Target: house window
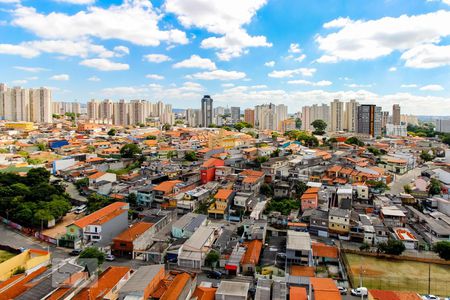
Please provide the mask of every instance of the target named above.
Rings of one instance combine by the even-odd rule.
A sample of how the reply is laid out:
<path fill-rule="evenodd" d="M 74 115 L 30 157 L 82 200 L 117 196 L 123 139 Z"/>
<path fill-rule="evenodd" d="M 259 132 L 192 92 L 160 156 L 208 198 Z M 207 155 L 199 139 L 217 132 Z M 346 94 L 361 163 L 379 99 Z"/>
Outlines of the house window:
<path fill-rule="evenodd" d="M 347 221 L 346 217 L 345 219 L 344 219 L 346 223 Z"/>
<path fill-rule="evenodd" d="M 344 224 L 343 229 L 346 229 L 346 226 Z"/>
<path fill-rule="evenodd" d="M 331 216 L 331 220 L 335 219 L 333 218 L 335 217 Z"/>
<path fill-rule="evenodd" d="M 333 224 L 332 222 L 331 227 L 334 227 L 334 223 Z"/>
<path fill-rule="evenodd" d="M 120 243 L 120 247 L 126 247 L 126 243 Z"/>

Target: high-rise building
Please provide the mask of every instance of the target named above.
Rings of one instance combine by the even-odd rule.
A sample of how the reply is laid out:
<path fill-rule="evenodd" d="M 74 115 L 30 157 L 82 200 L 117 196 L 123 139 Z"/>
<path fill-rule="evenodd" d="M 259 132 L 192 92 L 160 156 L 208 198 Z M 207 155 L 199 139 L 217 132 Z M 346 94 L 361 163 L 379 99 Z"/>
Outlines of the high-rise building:
<path fill-rule="evenodd" d="M 308 131 L 313 130 L 313 128 L 310 124 L 316 120 L 322 120 L 326 122 L 327 124 L 327 130 L 329 130 L 330 126 L 329 119 L 330 121 L 330 109 L 328 105 L 324 104 L 318 105 L 319 104 L 315 104 L 311 106 L 304 106 L 302 109 L 302 130 L 306 130 Z"/>
<path fill-rule="evenodd" d="M 255 106 L 255 110 L 254 114 L 255 118 L 255 127 L 261 130 L 275 130 L 282 131 L 282 121 L 288 119 L 287 106 L 283 104 L 277 105 L 271 104 L 267 104 L 259 105 Z"/>
<path fill-rule="evenodd" d="M 411 115 L 402 114 L 401 117 L 401 122 L 407 125 L 412 125 L 416 126 L 420 124 L 419 123 L 417 116 Z"/>
<path fill-rule="evenodd" d="M 287 106 L 283 104 L 280 104 L 275 107 L 276 121 L 276 130 L 281 131 L 283 131 L 283 127 L 282 122 L 288 119 L 288 108 Z"/>
<path fill-rule="evenodd" d="M 112 124 L 113 120 L 113 103 L 108 99 L 104 99 L 99 105 L 99 119 L 100 123 L 105 124 Z"/>
<path fill-rule="evenodd" d="M 247 123 L 251 124 L 253 127 L 255 124 L 255 110 L 248 108 L 244 110 L 244 121 Z"/>
<path fill-rule="evenodd" d="M 310 130 L 311 122 L 310 117 L 310 113 L 311 107 L 309 106 L 303 106 L 302 109 L 302 113 L 301 117 L 302 123 L 302 130 L 308 131 Z"/>
<path fill-rule="evenodd" d="M 187 109 L 186 112 L 186 117 L 187 125 L 190 127 L 197 127 L 199 126 L 201 122 L 200 117 L 201 119 L 201 110 L 199 109 Z"/>
<path fill-rule="evenodd" d="M 393 105 L 392 120 L 392 124 L 395 125 L 400 125 L 401 123 L 401 113 L 400 106 L 399 104 L 395 104 Z"/>
<path fill-rule="evenodd" d="M 240 107 L 231 107 L 231 121 L 233 124 L 239 122 L 240 120 Z"/>
<path fill-rule="evenodd" d="M 122 99 L 113 104 L 113 116 L 114 116 L 113 120 L 113 124 L 116 125 L 124 126 L 129 125 L 128 112 L 128 103 L 124 102 L 126 101 Z"/>
<path fill-rule="evenodd" d="M 357 108 L 359 104 L 356 100 L 349 100 L 351 101 L 345 103 L 345 120 L 344 124 L 345 128 L 343 128 L 349 132 L 356 132 L 357 130 L 357 120 L 358 122 L 357 113 Z"/>
<path fill-rule="evenodd" d="M 331 104 L 330 121 L 330 125 L 329 130 L 333 132 L 343 131 L 344 127 L 344 103 L 340 101 L 336 98 Z"/>
<path fill-rule="evenodd" d="M 213 124 L 213 99 L 208 95 L 206 95 L 202 98 L 201 103 L 201 124 L 203 127 L 207 127 Z"/>
<path fill-rule="evenodd" d="M 436 132 L 446 133 L 450 133 L 450 120 L 448 119 L 439 119 L 435 121 L 436 127 L 436 129 L 435 127 Z"/>
<path fill-rule="evenodd" d="M 358 107 L 358 128 L 357 133 L 367 135 L 374 137 L 381 136 L 382 132 L 381 127 L 382 118 L 381 107 L 374 105 L 369 105 L 365 104 Z"/>
<path fill-rule="evenodd" d="M 386 128 L 386 126 L 389 122 L 389 112 L 387 111 L 382 111 L 382 121 L 381 125 L 383 130 L 387 129 Z"/>
<path fill-rule="evenodd" d="M 87 103 L 87 116 L 89 121 L 92 122 L 97 122 L 97 121 L 99 118 L 99 103 L 97 100 L 93 99 Z"/>

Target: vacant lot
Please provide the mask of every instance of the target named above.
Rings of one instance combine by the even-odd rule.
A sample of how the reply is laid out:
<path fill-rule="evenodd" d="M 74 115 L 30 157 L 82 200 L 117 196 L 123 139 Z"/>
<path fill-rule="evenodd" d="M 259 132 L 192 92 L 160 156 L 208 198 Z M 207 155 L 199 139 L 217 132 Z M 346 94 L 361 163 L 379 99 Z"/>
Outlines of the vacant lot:
<path fill-rule="evenodd" d="M 349 265 L 350 273 L 349 275 L 355 285 L 359 285 L 360 279 L 360 273 L 362 273 L 363 286 L 374 289 L 406 291 L 414 291 L 421 294 L 426 294 L 430 284 L 430 293 L 442 296 L 446 296 L 450 295 L 450 266 L 446 265 L 429 264 L 425 263 L 409 261 L 391 260 L 353 254 L 346 254 Z M 429 270 L 431 275 L 429 281 Z"/>
<path fill-rule="evenodd" d="M 4 262 L 5 261 L 14 256 L 16 255 L 7 251 L 1 250 L 0 251 L 0 263 Z"/>

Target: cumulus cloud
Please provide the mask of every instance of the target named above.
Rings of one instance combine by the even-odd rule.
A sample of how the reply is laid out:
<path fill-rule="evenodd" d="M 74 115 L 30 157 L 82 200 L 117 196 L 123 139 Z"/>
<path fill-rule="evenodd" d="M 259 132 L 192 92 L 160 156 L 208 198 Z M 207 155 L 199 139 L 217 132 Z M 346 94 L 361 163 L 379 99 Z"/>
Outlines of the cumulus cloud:
<path fill-rule="evenodd" d="M 294 84 L 312 86 L 328 86 L 332 85 L 332 83 L 331 81 L 323 80 L 316 82 L 309 81 L 305 80 L 291 80 L 287 82 L 290 84 Z"/>
<path fill-rule="evenodd" d="M 296 68 L 298 69 L 282 70 L 276 70 L 269 73 L 268 76 L 274 78 L 290 78 L 296 75 L 308 76 L 307 77 L 313 76 L 317 69 L 313 68 Z"/>
<path fill-rule="evenodd" d="M 291 43 L 288 51 L 290 53 L 301 53 L 302 51 L 298 43 Z"/>
<path fill-rule="evenodd" d="M 95 3 L 95 0 L 55 0 L 53 1 L 64 3 L 74 4 L 81 5 L 86 5 Z"/>
<path fill-rule="evenodd" d="M 431 85 L 426 85 L 420 88 L 421 91 L 443 91 L 444 89 L 441 85 L 435 84 L 429 84 Z"/>
<path fill-rule="evenodd" d="M 172 60 L 171 59 L 169 56 L 162 54 L 148 54 L 143 56 L 144 60 L 148 61 L 149 62 L 156 63 L 160 63 L 168 61 Z"/>
<path fill-rule="evenodd" d="M 163 80 L 164 78 L 164 76 L 156 74 L 147 74 L 145 77 L 149 79 L 159 80 Z"/>
<path fill-rule="evenodd" d="M 202 41 L 201 46 L 207 49 L 212 48 L 218 50 L 217 55 L 220 60 L 229 60 L 234 57 L 238 57 L 247 52 L 247 48 L 252 47 L 270 47 L 273 45 L 267 41 L 265 36 L 250 36 L 242 27 L 250 22 L 260 8 L 266 4 L 268 0 L 253 0 L 247 1 L 233 0 L 221 1 L 199 0 L 192 0 L 188 1 L 182 0 L 166 0 L 164 7 L 167 12 L 175 14 L 178 20 L 184 27 L 189 28 L 195 27 L 207 30 L 207 31 L 221 36 L 217 37 L 211 37 Z"/>
<path fill-rule="evenodd" d="M 212 71 L 196 73 L 191 75 L 186 76 L 189 78 L 191 78 L 203 80 L 235 80 L 242 79 L 246 77 L 246 75 L 244 72 L 234 71 L 218 70 L 214 70 Z"/>
<path fill-rule="evenodd" d="M 416 84 L 403 84 L 399 87 L 404 88 L 415 88 L 419 86 Z"/>
<path fill-rule="evenodd" d="M 14 80 L 13 79 L 12 84 L 17 85 L 22 85 L 27 83 L 29 81 L 25 80 Z"/>
<path fill-rule="evenodd" d="M 102 80 L 96 76 L 91 76 L 93 77 L 89 77 L 87 80 L 94 82 L 98 82 Z"/>
<path fill-rule="evenodd" d="M 28 72 L 35 73 L 41 72 L 44 71 L 48 71 L 48 69 L 39 67 L 34 67 L 18 66 L 14 66 L 15 69 Z"/>
<path fill-rule="evenodd" d="M 372 84 L 359 84 L 354 83 L 350 84 L 346 84 L 347 87 L 354 88 L 368 88 L 372 87 Z"/>
<path fill-rule="evenodd" d="M 193 55 L 189 58 L 174 64 L 173 67 L 176 68 L 198 68 L 202 69 L 215 70 L 216 66 L 214 62 L 209 59 L 205 58 L 201 58 L 201 57 L 197 55 Z"/>
<path fill-rule="evenodd" d="M 389 55 L 395 51 L 404 52 L 402 59 L 406 61 L 404 65 L 416 67 L 420 65 L 427 67 L 433 67 L 448 64 L 448 50 L 435 45 L 450 34 L 450 11 L 442 10 L 426 14 L 410 16 L 404 15 L 397 17 L 385 17 L 375 20 L 361 20 L 337 19 L 325 24 L 324 27 L 338 29 L 338 31 L 315 37 L 320 49 L 325 52 L 317 61 L 323 63 L 331 63 L 343 60 L 368 60 Z M 433 60 L 433 55 L 438 56 L 437 61 Z"/>
<path fill-rule="evenodd" d="M 275 61 L 269 61 L 264 64 L 266 67 L 274 67 L 275 65 Z"/>
<path fill-rule="evenodd" d="M 52 80 L 59 81 L 67 81 L 71 78 L 70 77 L 68 74 L 58 74 L 60 75 L 55 75 L 49 78 Z"/>
<path fill-rule="evenodd" d="M 58 12 L 53 12 L 46 14 L 37 12 L 35 8 L 24 6 L 18 6 L 12 13 L 13 19 L 11 24 L 24 28 L 40 37 L 47 39 L 56 39 L 79 40 L 85 38 L 94 37 L 102 39 L 114 39 L 126 41 L 137 45 L 148 46 L 158 46 L 161 41 L 172 43 L 187 44 L 188 40 L 184 32 L 177 29 L 161 30 L 158 25 L 158 22 L 161 17 L 154 9 L 150 1 L 146 0 L 129 0 L 120 5 L 112 5 L 106 8 L 90 6 L 83 10 L 71 15 Z"/>
<path fill-rule="evenodd" d="M 93 59 L 87 59 L 80 62 L 80 65 L 86 66 L 88 67 L 97 69 L 103 71 L 113 71 L 126 70 L 130 69 L 128 64 L 113 62 L 107 59 L 97 58 Z"/>
<path fill-rule="evenodd" d="M 390 72 L 396 72 L 397 70 L 397 68 L 395 67 L 391 67 L 387 70 Z"/>

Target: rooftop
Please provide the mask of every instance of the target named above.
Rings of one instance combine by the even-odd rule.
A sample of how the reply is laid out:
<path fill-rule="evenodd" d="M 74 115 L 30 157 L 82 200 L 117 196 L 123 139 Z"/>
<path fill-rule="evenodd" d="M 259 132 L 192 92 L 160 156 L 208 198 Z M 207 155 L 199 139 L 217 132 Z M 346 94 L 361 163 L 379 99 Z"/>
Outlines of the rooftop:
<path fill-rule="evenodd" d="M 250 288 L 250 283 L 246 282 L 242 282 L 230 281 L 222 280 L 216 292 L 216 295 L 223 295 L 241 297 L 247 297 L 249 288 Z"/>
<path fill-rule="evenodd" d="M 287 249 L 310 251 L 311 247 L 311 239 L 309 233 L 305 232 L 299 232 L 291 230 L 287 230 Z"/>

